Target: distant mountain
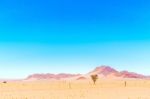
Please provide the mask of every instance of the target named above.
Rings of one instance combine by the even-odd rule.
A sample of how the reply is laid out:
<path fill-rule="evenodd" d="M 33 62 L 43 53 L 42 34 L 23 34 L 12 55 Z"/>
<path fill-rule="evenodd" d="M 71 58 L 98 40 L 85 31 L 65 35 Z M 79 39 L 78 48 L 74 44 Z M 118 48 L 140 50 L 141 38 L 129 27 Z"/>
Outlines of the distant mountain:
<path fill-rule="evenodd" d="M 141 74 L 140 74 L 132 72 L 124 71 L 118 71 L 113 68 L 112 68 L 108 66 L 99 66 L 101 67 L 97 67 L 92 71 L 88 73 L 89 75 L 94 74 L 103 75 L 104 77 L 115 78 L 147 78 L 149 77 Z"/>
<path fill-rule="evenodd" d="M 147 78 L 149 77 L 141 74 L 138 74 L 133 72 L 123 71 L 122 71 L 119 73 L 120 77 L 125 78 Z"/>
<path fill-rule="evenodd" d="M 115 74 L 119 72 L 114 69 L 108 66 L 99 66 L 101 67 L 97 67 L 92 71 L 87 74 L 101 74 L 105 76 L 107 76 L 111 74 Z"/>
<path fill-rule="evenodd" d="M 150 78 L 150 76 L 147 76 L 140 74 L 132 72 L 124 71 L 118 71 L 113 68 L 112 67 L 103 65 L 103 66 L 96 67 L 95 69 L 90 72 L 86 74 L 80 75 L 82 74 L 65 74 L 67 73 L 53 74 L 48 73 L 46 74 L 34 74 L 27 77 L 26 80 L 33 80 L 31 79 L 35 80 L 48 79 L 54 79 L 58 80 L 63 79 L 72 79 L 81 80 L 85 80 L 91 77 L 90 76 L 90 75 L 95 74 L 96 74 L 100 77 L 107 78 L 139 78 L 141 79 Z"/>
<path fill-rule="evenodd" d="M 79 74 L 67 74 L 63 73 L 57 74 L 52 74 L 49 73 L 45 74 L 34 74 L 30 75 L 26 78 L 27 80 L 30 79 L 40 80 L 41 79 L 58 79 L 56 80 L 67 78 L 75 77 L 81 75 Z"/>

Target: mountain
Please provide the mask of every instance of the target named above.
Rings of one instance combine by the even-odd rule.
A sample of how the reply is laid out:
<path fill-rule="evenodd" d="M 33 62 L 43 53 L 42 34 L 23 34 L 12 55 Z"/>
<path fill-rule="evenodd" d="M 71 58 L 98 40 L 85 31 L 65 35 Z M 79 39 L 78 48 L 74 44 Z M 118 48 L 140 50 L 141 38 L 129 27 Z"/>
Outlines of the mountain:
<path fill-rule="evenodd" d="M 133 72 L 123 71 L 122 71 L 118 74 L 123 78 L 147 78 L 149 77 L 141 74 L 138 74 Z"/>
<path fill-rule="evenodd" d="M 98 74 L 100 76 L 111 78 L 147 78 L 149 77 L 141 74 L 140 74 L 132 72 L 124 71 L 118 71 L 113 68 L 112 68 L 108 66 L 99 66 L 101 67 L 97 67 L 92 71 L 87 74 L 89 75 L 94 74 Z"/>
<path fill-rule="evenodd" d="M 99 74 L 100 75 L 101 74 L 105 76 L 109 76 L 108 75 L 117 73 L 119 72 L 114 69 L 108 66 L 99 66 L 101 67 L 97 67 L 92 71 L 87 74 Z"/>
<path fill-rule="evenodd" d="M 48 73 L 46 74 L 36 74 L 30 75 L 25 79 L 28 80 L 34 80 L 49 79 L 54 79 L 58 80 L 63 79 L 69 79 L 84 80 L 89 79 L 92 74 L 97 74 L 101 79 L 101 77 L 104 78 L 139 78 L 141 79 L 150 78 L 150 76 L 147 76 L 140 74 L 132 72 L 124 71 L 118 71 L 115 69 L 109 66 L 107 66 L 103 65 L 103 66 L 96 67 L 95 69 L 90 72 L 86 74 L 65 74 L 67 73 L 53 74 Z"/>
<path fill-rule="evenodd" d="M 30 75 L 26 78 L 27 80 L 32 79 L 36 80 L 45 79 L 58 79 L 56 80 L 67 78 L 75 77 L 81 75 L 79 74 L 65 74 L 67 73 L 53 74 L 48 73 L 46 74 L 34 74 Z"/>

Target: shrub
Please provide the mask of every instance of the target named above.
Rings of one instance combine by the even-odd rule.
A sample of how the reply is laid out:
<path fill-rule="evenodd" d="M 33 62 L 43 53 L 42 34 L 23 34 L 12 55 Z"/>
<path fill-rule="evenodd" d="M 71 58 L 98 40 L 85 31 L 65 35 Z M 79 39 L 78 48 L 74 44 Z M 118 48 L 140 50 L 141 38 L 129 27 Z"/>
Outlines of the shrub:
<path fill-rule="evenodd" d="M 3 83 L 7 83 L 7 81 L 3 81 Z"/>

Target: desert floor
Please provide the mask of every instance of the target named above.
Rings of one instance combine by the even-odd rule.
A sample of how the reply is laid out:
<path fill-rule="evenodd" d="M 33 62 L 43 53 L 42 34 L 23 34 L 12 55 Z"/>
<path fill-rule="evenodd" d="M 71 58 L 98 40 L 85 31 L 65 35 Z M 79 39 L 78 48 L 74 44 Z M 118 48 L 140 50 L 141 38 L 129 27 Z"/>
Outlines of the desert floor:
<path fill-rule="evenodd" d="M 90 81 L 22 81 L 14 82 L 0 83 L 0 99 L 150 99 L 150 80 L 109 80 L 104 79 L 102 80 L 98 80 L 96 84 L 97 85 L 93 85 L 92 81 L 88 80 Z M 127 82 L 126 88 L 125 85 L 125 81 Z"/>

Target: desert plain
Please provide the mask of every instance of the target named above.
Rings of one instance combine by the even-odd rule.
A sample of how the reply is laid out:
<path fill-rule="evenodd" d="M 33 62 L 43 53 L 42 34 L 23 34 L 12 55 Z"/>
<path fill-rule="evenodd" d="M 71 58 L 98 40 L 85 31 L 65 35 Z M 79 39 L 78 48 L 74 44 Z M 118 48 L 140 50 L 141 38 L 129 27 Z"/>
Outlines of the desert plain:
<path fill-rule="evenodd" d="M 93 83 L 91 79 L 87 79 L 89 80 L 49 80 L 29 81 L 12 81 L 5 83 L 1 82 L 0 85 L 0 99 L 150 99 L 150 80 L 146 79 L 98 79 L 95 85 Z M 125 83 L 126 81 L 126 85 L 125 87 Z"/>

